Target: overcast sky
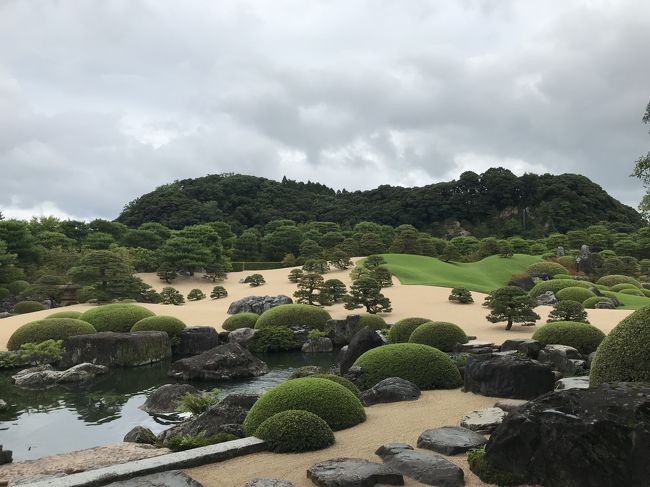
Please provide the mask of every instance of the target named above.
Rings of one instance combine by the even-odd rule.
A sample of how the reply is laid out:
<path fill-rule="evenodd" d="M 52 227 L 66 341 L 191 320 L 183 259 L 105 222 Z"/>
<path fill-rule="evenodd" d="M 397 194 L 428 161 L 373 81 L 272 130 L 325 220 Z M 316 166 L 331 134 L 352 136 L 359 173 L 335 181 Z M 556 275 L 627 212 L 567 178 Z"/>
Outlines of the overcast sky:
<path fill-rule="evenodd" d="M 335 188 L 366 189 L 382 184 L 417 186 L 458 177 L 465 169 L 480 172 L 497 165 L 521 172 L 580 173 L 594 180 L 621 201 L 636 207 L 643 192 L 640 184 L 629 176 L 635 160 L 650 149 L 650 135 L 640 119 L 650 98 L 650 2 L 646 0 L 577 1 L 437 0 L 314 0 L 204 1 L 140 0 L 0 0 L 0 209 L 8 218 L 45 214 L 79 218 L 115 218 L 128 201 L 172 180 L 228 172 L 322 182 Z"/>

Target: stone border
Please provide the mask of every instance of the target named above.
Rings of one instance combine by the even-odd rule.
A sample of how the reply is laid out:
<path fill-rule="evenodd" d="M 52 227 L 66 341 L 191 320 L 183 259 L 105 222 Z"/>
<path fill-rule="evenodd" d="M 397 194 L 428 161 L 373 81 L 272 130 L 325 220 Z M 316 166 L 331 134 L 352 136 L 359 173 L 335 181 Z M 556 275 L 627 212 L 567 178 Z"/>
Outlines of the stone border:
<path fill-rule="evenodd" d="M 51 478 L 25 484 L 18 484 L 22 487 L 95 487 L 104 486 L 113 482 L 166 471 L 189 468 L 217 462 L 265 450 L 267 445 L 263 440 L 253 437 L 245 438 L 174 453 L 139 460 L 60 477 Z"/>

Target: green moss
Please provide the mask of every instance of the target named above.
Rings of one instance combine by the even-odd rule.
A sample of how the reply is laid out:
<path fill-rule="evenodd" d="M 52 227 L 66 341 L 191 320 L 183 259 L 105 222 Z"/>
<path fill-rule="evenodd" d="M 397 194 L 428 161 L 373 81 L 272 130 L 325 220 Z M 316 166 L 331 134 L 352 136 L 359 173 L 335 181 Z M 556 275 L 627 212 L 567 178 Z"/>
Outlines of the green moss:
<path fill-rule="evenodd" d="M 24 314 L 39 311 L 45 310 L 46 309 L 44 305 L 36 301 L 22 301 L 15 304 L 12 311 L 15 314 Z"/>
<path fill-rule="evenodd" d="M 468 455 L 468 461 L 470 469 L 479 479 L 487 484 L 506 487 L 511 486 L 516 486 L 524 484 L 524 480 L 507 471 L 496 468 L 489 464 L 485 457 L 485 448 L 469 450 Z"/>
<path fill-rule="evenodd" d="M 570 346 L 577 349 L 581 354 L 588 354 L 596 350 L 605 337 L 605 334 L 599 329 L 594 326 L 582 322 L 560 321 L 548 323 L 537 329 L 533 335 L 533 339 L 538 340 L 545 345 L 550 344 L 556 344 Z"/>
<path fill-rule="evenodd" d="M 226 319 L 223 323 L 222 328 L 227 331 L 231 331 L 242 328 L 255 328 L 255 325 L 259 317 L 256 313 L 248 312 L 242 312 L 231 316 Z"/>
<path fill-rule="evenodd" d="M 63 311 L 57 312 L 49 315 L 44 319 L 63 318 L 70 318 L 79 319 L 82 313 L 78 311 L 74 311 L 70 310 L 71 311 Z"/>
<path fill-rule="evenodd" d="M 305 410 L 286 410 L 278 413 L 263 421 L 255 432 L 255 436 L 265 441 L 269 450 L 280 453 L 287 452 L 303 452 L 323 449 L 333 444 L 335 440 L 332 430 L 326 422 L 317 415 Z"/>
<path fill-rule="evenodd" d="M 97 333 L 95 329 L 91 324 L 77 319 L 67 318 L 55 318 L 53 319 L 44 319 L 28 323 L 20 327 L 12 334 L 7 343 L 7 350 L 18 350 L 24 343 L 39 343 L 48 340 L 61 340 L 71 336 L 91 334 Z"/>
<path fill-rule="evenodd" d="M 411 318 L 407 318 L 400 320 L 390 327 L 389 334 L 389 341 L 392 343 L 403 343 L 408 341 L 413 331 L 422 324 L 431 321 L 429 318 L 413 317 Z"/>
<path fill-rule="evenodd" d="M 581 287 L 573 286 L 575 287 L 567 287 L 560 290 L 556 293 L 556 296 L 559 301 L 575 301 L 581 303 L 587 299 L 596 295 L 588 289 Z"/>
<path fill-rule="evenodd" d="M 310 329 L 312 328 L 323 329 L 326 322 L 331 319 L 330 313 L 316 306 L 304 304 L 285 304 L 269 309 L 260 315 L 255 325 L 255 329 L 262 329 L 272 327 L 285 327 L 298 326 Z"/>
<path fill-rule="evenodd" d="M 146 331 L 163 331 L 167 333 L 170 338 L 178 336 L 186 326 L 184 322 L 177 318 L 169 316 L 160 315 L 158 316 L 153 316 L 145 318 L 135 323 L 130 330 L 131 332 Z"/>
<path fill-rule="evenodd" d="M 452 352 L 456 344 L 462 344 L 467 343 L 468 337 L 462 329 L 453 323 L 443 322 L 428 322 L 418 326 L 413 332 L 409 339 L 409 343 L 417 343 L 431 346 L 445 352 Z"/>
<path fill-rule="evenodd" d="M 156 316 L 153 312 L 141 306 L 130 304 L 109 304 L 90 309 L 83 313 L 79 318 L 92 324 L 98 332 L 112 331 L 113 332 L 129 332 L 135 323 L 147 317 Z"/>

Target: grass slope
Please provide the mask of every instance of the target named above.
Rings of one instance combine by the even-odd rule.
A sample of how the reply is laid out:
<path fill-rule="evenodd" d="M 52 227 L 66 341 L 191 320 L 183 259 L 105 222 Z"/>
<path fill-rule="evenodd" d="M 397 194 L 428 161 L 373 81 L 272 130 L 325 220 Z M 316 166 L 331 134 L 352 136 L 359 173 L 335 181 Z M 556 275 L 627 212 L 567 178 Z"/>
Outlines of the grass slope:
<path fill-rule="evenodd" d="M 624 305 L 615 309 L 621 309 L 636 310 L 646 306 L 650 305 L 650 298 L 646 297 L 637 296 L 620 293 L 613 293 L 617 298 L 617 299 Z"/>
<path fill-rule="evenodd" d="M 433 257 L 404 254 L 382 254 L 386 261 L 388 270 L 397 277 L 402 284 L 411 285 L 427 285 L 445 287 L 464 287 L 472 291 L 488 293 L 507 284 L 512 274 L 524 272 L 530 264 L 540 261 L 541 257 L 519 254 L 505 259 L 498 256 L 491 256 L 477 262 L 467 263 L 447 263 Z"/>

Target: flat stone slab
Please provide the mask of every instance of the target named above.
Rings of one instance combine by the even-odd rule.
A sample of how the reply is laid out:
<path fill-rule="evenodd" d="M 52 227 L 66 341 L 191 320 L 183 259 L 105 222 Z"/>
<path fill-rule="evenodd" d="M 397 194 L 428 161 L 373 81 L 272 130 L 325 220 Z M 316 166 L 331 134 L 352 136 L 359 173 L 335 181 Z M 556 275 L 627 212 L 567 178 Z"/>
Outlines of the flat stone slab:
<path fill-rule="evenodd" d="M 557 381 L 556 385 L 555 390 L 580 389 L 589 389 L 589 377 L 585 376 L 581 376 L 579 377 L 570 377 L 561 379 Z"/>
<path fill-rule="evenodd" d="M 108 485 L 111 487 L 203 487 L 203 485 L 194 480 L 182 471 L 174 470 L 135 478 L 123 481 L 114 482 Z"/>
<path fill-rule="evenodd" d="M 468 413 L 461 418 L 460 426 L 475 431 L 483 433 L 490 433 L 496 429 L 503 421 L 507 414 L 506 412 L 499 408 L 493 407 L 482 410 L 473 411 Z"/>
<path fill-rule="evenodd" d="M 271 479 L 254 479 L 246 482 L 245 487 L 295 487 L 293 483 L 285 480 Z"/>
<path fill-rule="evenodd" d="M 307 473 L 307 477 L 315 484 L 321 487 L 371 487 L 377 484 L 400 485 L 404 485 L 403 475 L 387 465 L 372 462 L 365 459 L 341 457 L 317 463 L 308 468 Z"/>
<path fill-rule="evenodd" d="M 501 399 L 495 403 L 494 407 L 502 409 L 508 413 L 512 412 L 516 410 L 522 406 L 528 403 L 530 401 L 519 399 Z"/>
<path fill-rule="evenodd" d="M 429 429 L 423 432 L 418 439 L 417 444 L 418 448 L 428 449 L 446 455 L 454 455 L 466 452 L 471 449 L 480 447 L 487 443 L 486 437 L 476 432 L 463 427 L 455 426 L 445 426 L 439 428 Z"/>
<path fill-rule="evenodd" d="M 407 476 L 424 484 L 442 487 L 464 487 L 464 473 L 462 469 L 440 455 L 433 453 L 426 453 L 413 450 L 409 445 L 392 443 L 382 446 L 375 453 L 382 458 L 386 465 Z"/>

